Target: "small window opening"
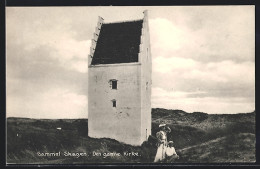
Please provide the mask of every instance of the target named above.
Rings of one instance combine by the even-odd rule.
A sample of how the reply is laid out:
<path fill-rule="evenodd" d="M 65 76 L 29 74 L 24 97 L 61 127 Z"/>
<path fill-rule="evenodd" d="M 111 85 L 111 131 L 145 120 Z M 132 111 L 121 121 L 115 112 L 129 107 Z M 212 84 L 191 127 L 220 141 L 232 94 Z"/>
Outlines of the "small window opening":
<path fill-rule="evenodd" d="M 116 100 L 112 100 L 113 107 L 116 107 Z"/>
<path fill-rule="evenodd" d="M 112 81 L 112 89 L 117 89 L 117 81 Z"/>
<path fill-rule="evenodd" d="M 117 80 L 110 80 L 110 84 L 112 89 L 117 89 Z"/>

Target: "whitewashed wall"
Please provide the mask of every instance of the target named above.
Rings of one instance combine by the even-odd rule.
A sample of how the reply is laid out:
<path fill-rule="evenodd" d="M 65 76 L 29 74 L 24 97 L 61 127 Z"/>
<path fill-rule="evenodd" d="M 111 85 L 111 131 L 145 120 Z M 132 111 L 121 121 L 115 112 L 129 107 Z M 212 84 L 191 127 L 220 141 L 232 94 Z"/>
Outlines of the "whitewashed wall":
<path fill-rule="evenodd" d="M 141 66 L 138 62 L 133 64 L 129 63 L 127 64 L 118 64 L 99 66 L 93 66 L 89 68 L 89 84 L 88 88 L 89 92 L 88 96 L 89 100 L 88 111 L 89 112 L 88 119 L 89 135 L 90 137 L 101 138 L 105 137 L 109 138 L 113 138 L 119 141 L 130 144 L 135 145 L 140 145 L 142 141 L 141 140 L 141 90 L 140 86 L 141 80 L 140 76 L 141 74 Z M 117 90 L 111 89 L 109 81 L 112 79 L 118 80 L 117 85 Z M 114 98 L 117 102 L 117 107 L 113 107 L 112 102 Z"/>

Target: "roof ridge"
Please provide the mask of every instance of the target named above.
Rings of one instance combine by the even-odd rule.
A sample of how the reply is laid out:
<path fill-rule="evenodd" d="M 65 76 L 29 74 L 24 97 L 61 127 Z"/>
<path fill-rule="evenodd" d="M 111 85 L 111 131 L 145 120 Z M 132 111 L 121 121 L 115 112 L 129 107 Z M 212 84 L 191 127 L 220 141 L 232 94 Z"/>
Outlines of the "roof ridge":
<path fill-rule="evenodd" d="M 138 21 L 142 21 L 144 19 L 138 19 L 136 20 L 127 20 L 123 21 L 109 22 L 105 23 L 105 22 L 102 24 L 110 24 L 121 23 L 134 22 Z"/>

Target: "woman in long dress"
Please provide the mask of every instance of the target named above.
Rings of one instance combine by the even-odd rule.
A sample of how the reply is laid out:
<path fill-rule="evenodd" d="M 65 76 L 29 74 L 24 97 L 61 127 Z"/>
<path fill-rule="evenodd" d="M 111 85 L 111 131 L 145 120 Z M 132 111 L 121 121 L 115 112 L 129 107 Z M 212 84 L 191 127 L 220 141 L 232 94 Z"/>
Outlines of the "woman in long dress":
<path fill-rule="evenodd" d="M 168 133 L 172 130 L 168 127 L 166 127 L 166 124 L 161 124 L 159 125 L 160 131 L 156 133 L 156 136 L 158 140 L 157 146 L 158 146 L 156 155 L 154 161 L 155 162 L 159 162 L 165 159 L 167 143 L 167 133 Z"/>

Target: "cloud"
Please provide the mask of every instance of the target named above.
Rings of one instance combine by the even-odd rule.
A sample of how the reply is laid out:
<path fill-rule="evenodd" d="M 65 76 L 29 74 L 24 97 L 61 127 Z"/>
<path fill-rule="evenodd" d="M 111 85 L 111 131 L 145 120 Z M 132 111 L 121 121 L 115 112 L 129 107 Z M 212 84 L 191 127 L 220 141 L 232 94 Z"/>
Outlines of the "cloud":
<path fill-rule="evenodd" d="M 39 93 L 35 93 L 32 98 L 29 93 L 22 95 L 22 97 L 7 97 L 7 116 L 13 116 L 33 118 L 52 118 L 56 119 L 71 118 L 87 118 L 87 97 L 84 95 L 79 95 L 66 89 L 58 88 L 55 89 L 51 89 L 44 92 Z"/>
<path fill-rule="evenodd" d="M 157 93 L 153 97 L 153 106 L 160 106 L 164 105 L 169 108 L 175 108 L 180 106 L 185 110 L 200 109 L 204 107 L 208 112 L 229 112 L 233 113 L 240 110 L 234 107 L 239 107 L 245 110 L 254 109 L 255 86 L 254 88 L 255 76 L 254 49 L 254 13 L 251 7 L 221 7 L 200 7 L 196 8 L 192 7 L 176 7 L 174 14 L 168 11 L 168 16 L 154 18 L 149 20 L 150 24 L 151 42 L 153 61 L 153 91 Z M 219 104 L 227 109 L 218 108 L 213 104 Z M 216 109 L 215 111 L 211 111 L 211 107 Z M 249 109 L 244 109 L 242 105 Z M 158 95 L 160 92 L 165 94 Z"/>
<path fill-rule="evenodd" d="M 90 48 L 91 42 L 90 40 L 84 41 L 77 41 L 73 39 L 70 39 L 65 41 L 61 40 L 61 41 L 57 43 L 52 45 L 57 51 L 58 54 L 55 56 L 61 56 L 60 59 L 61 63 L 64 67 L 84 73 L 86 73 L 88 69 L 87 64 L 88 66 L 88 55 Z"/>
<path fill-rule="evenodd" d="M 165 58 L 161 60 L 166 60 L 164 64 L 158 64 L 155 62 L 156 66 L 153 66 L 153 86 L 162 88 L 168 91 L 173 91 L 171 90 L 188 92 L 193 91 L 199 91 L 206 92 L 197 96 L 203 97 L 207 96 L 216 97 L 254 97 L 255 68 L 255 64 L 251 62 L 237 63 L 230 61 L 226 61 L 214 63 L 214 62 L 206 64 L 194 61 L 192 65 L 187 67 L 184 64 L 178 63 L 185 66 L 181 67 L 174 67 L 174 62 L 166 62 L 170 60 L 170 59 Z M 161 58 L 159 56 L 156 60 Z M 181 60 L 185 62 L 185 59 Z"/>
<path fill-rule="evenodd" d="M 254 101 L 255 93 L 255 73 L 254 6 L 215 6 L 185 7 L 177 6 L 175 7 L 88 7 L 53 8 L 39 7 L 35 8 L 19 7 L 7 8 L 6 31 L 7 42 L 6 46 L 7 56 L 7 100 L 8 116 L 14 116 L 52 118 L 69 118 L 86 117 L 87 105 L 87 69 L 88 55 L 98 15 L 104 17 L 106 22 L 143 18 L 142 11 L 147 8 L 149 12 L 149 21 L 151 48 L 153 60 L 153 90 L 152 103 L 153 107 L 181 109 L 188 111 L 204 111 L 208 113 L 230 113 L 252 111 L 255 107 Z"/>
<path fill-rule="evenodd" d="M 173 71 L 179 71 L 195 69 L 197 66 L 198 68 L 198 63 L 195 61 L 191 59 L 187 58 L 173 57 L 167 58 L 159 56 L 153 59 L 153 61 L 154 69 L 152 69 L 156 72 L 166 73 L 170 73 Z"/>
<path fill-rule="evenodd" d="M 194 60 L 201 62 L 219 62 L 225 60 L 232 60 L 236 62 L 254 61 L 254 51 L 255 47 L 254 32 L 255 32 L 254 13 L 253 6 L 231 6 L 229 7 L 226 6 L 222 7 L 180 7 L 172 8 L 175 12 L 167 12 L 168 16 L 162 15 L 166 18 L 157 17 L 149 20 L 150 26 L 152 53 L 154 57 L 160 56 L 165 57 L 172 57 L 191 58 Z"/>
<path fill-rule="evenodd" d="M 251 112 L 253 111 L 252 107 L 255 107 L 254 102 L 248 102 L 247 98 L 240 97 L 233 99 L 228 98 L 224 97 L 202 97 L 196 98 L 188 97 L 188 95 L 193 94 L 203 94 L 203 92 L 183 92 L 167 91 L 161 88 L 153 88 L 152 93 L 152 107 L 155 108 L 159 108 L 178 109 L 186 111 L 191 113 L 196 111 L 210 113 L 222 114 L 229 113 L 240 113 Z"/>
<path fill-rule="evenodd" d="M 87 37 L 83 40 L 79 40 L 75 38 L 76 34 L 75 30 L 70 29 L 73 22 L 72 18 L 68 17 L 57 17 L 57 14 L 62 13 L 64 16 L 64 12 L 59 9 L 56 11 L 48 7 L 49 13 L 48 15 L 43 8 L 39 8 L 37 12 L 36 16 L 32 15 L 28 16 L 28 9 L 26 8 L 19 9 L 15 8 L 8 8 L 7 17 L 7 44 L 10 46 L 19 45 L 24 48 L 17 48 L 14 50 L 24 50 L 24 52 L 33 52 L 37 49 L 44 47 L 50 49 L 50 53 L 49 51 L 48 56 L 59 60 L 59 64 L 69 69 L 75 70 L 81 72 L 87 72 L 87 67 L 82 65 L 87 64 L 87 57 L 91 43 L 91 40 Z M 23 17 L 27 18 L 26 22 L 21 22 L 19 13 L 24 13 Z M 31 12 L 36 12 L 34 7 L 34 9 L 30 9 Z M 80 59 L 80 61 L 75 61 L 74 58 Z M 15 26 L 19 23 L 19 27 Z M 14 56 L 8 56 L 11 57 L 16 57 Z M 80 64 L 77 66 L 75 65 Z"/>
<path fill-rule="evenodd" d="M 7 46 L 7 58 L 6 62 L 7 66 L 7 91 L 7 116 L 29 117 L 36 118 L 87 118 L 87 88 L 88 84 L 87 79 L 87 57 L 90 45 L 90 41 L 87 36 L 82 39 L 75 39 L 76 35 L 75 30 L 71 29 L 71 24 L 74 22 L 72 17 L 59 17 L 67 15 L 60 8 L 8 8 L 7 13 Z"/>
<path fill-rule="evenodd" d="M 87 91 L 88 81 L 86 71 L 76 70 L 88 65 L 83 63 L 72 69 L 62 65 L 60 60 L 51 55 L 57 51 L 49 46 L 40 46 L 29 51 L 27 50 L 22 50 L 24 45 L 13 45 L 6 47 L 8 48 L 7 57 L 7 68 L 6 72 L 7 76 L 6 82 L 7 90 L 6 88 L 7 96 L 7 116 L 29 117 L 34 118 L 87 118 Z M 73 63 L 80 62 L 80 59 L 75 59 L 74 57 Z M 11 50 L 14 48 L 19 50 Z"/>
<path fill-rule="evenodd" d="M 82 66 L 83 64 L 87 65 L 88 59 L 87 61 L 87 56 L 89 52 L 91 42 L 90 40 L 86 40 L 78 41 L 74 39 L 73 40 L 73 36 L 69 34 L 69 31 L 64 32 L 60 32 L 56 30 L 48 31 L 41 31 L 38 28 L 38 32 L 34 32 L 34 34 L 29 33 L 28 37 L 36 37 L 32 39 L 24 39 L 26 40 L 22 43 L 24 46 L 24 50 L 31 52 L 41 47 L 51 48 L 53 52 L 49 54 L 51 58 L 57 59 L 59 60 L 59 64 L 65 67 L 66 68 L 72 69 L 81 72 L 87 72 L 87 66 Z M 75 59 L 76 58 L 79 60 L 75 61 Z M 55 33 L 58 32 L 60 33 Z"/>
<path fill-rule="evenodd" d="M 155 19 L 151 19 L 149 20 L 149 24 L 151 35 L 151 40 L 154 48 L 158 47 L 160 51 L 169 50 L 177 50 L 181 48 L 186 39 L 182 37 L 185 36 L 186 38 L 185 33 L 185 32 L 168 20 L 163 18 L 157 18 Z"/>

